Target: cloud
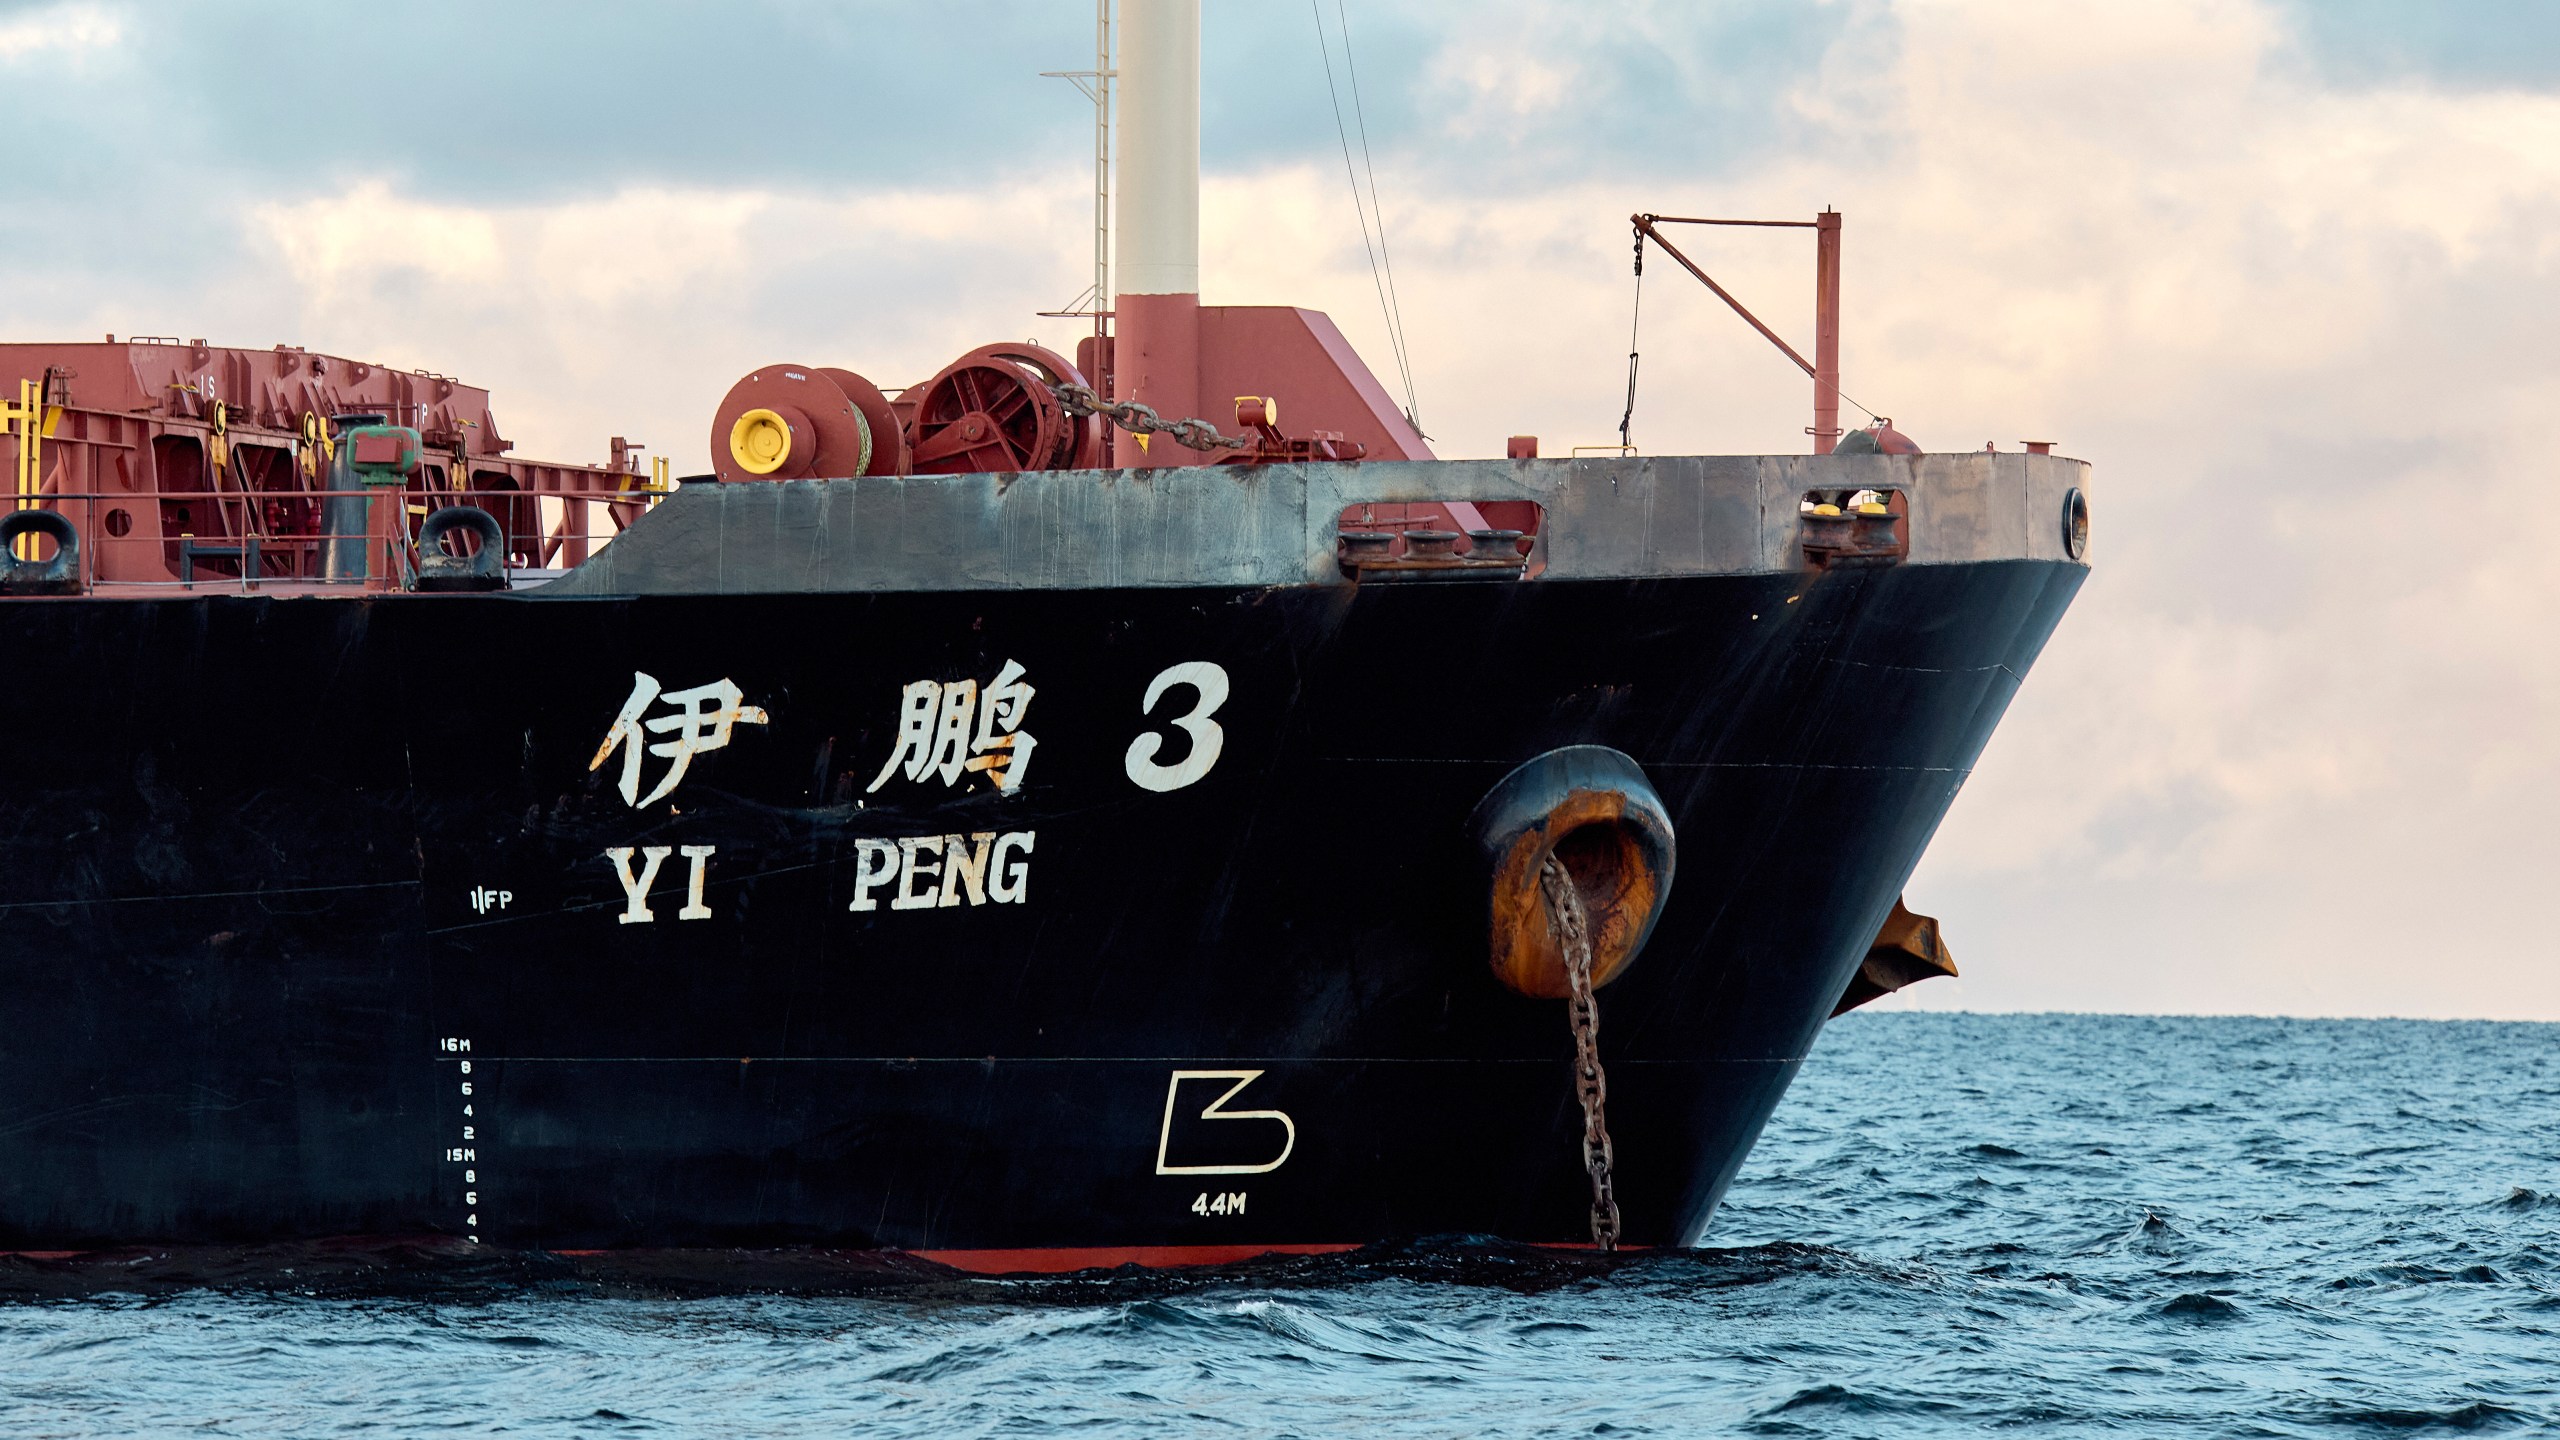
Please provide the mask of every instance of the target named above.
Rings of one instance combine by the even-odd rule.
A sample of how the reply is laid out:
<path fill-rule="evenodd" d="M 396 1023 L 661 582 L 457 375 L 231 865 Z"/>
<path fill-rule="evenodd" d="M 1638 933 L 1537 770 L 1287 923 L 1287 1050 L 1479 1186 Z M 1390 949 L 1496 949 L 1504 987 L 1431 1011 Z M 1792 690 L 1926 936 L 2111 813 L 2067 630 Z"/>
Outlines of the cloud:
<path fill-rule="evenodd" d="M 2523 534 L 2551 475 L 2530 440 L 2560 395 L 2560 358 L 2538 339 L 2559 318 L 2550 232 L 2560 198 L 2560 96 L 2414 84 L 2342 89 L 2274 60 L 2285 34 L 2266 14 L 2206 5 L 2108 12 L 2139 31 L 2090 35 L 2088 13 L 1943 5 L 1906 27 L 1904 61 L 1866 102 L 1897 137 L 1891 178 L 1853 218 L 1853 257 L 1881 250 L 1851 302 L 1850 384 L 1883 391 L 1922 438 L 2049 430 L 2096 460 L 2101 565 L 1924 864 L 1914 899 L 1943 909 L 1974 977 L 1935 996 L 1940 1003 L 2560 1017 L 2555 945 L 2512 897 L 2560 857 L 2534 816 L 2560 796 L 2560 768 L 2547 749 L 2560 677 L 2538 619 L 2560 601 L 2560 574 Z"/>
<path fill-rule="evenodd" d="M 39 61 L 79 60 L 93 53 L 115 47 L 123 40 L 123 28 L 116 14 L 102 6 L 88 3 L 67 3 L 29 9 L 12 18 L 0 18 L 0 66 L 15 67 Z"/>
<path fill-rule="evenodd" d="M 890 386 L 913 383 L 975 344 L 1023 336 L 1027 317 L 1076 293 L 1080 258 L 1051 238 L 1079 234 L 1089 193 L 1079 177 L 1016 186 L 1000 197 L 932 191 L 788 192 L 765 188 L 648 187 L 557 203 L 492 206 L 415 198 L 371 180 L 335 194 L 249 207 L 250 247 L 312 347 L 460 376 L 493 389 L 497 414 L 522 455 L 593 460 L 611 433 L 643 440 L 687 474 L 707 469 L 709 417 L 728 384 L 751 369 L 779 360 L 858 367 Z M 1047 321 L 1053 343 L 1072 351 L 1073 330 Z"/>

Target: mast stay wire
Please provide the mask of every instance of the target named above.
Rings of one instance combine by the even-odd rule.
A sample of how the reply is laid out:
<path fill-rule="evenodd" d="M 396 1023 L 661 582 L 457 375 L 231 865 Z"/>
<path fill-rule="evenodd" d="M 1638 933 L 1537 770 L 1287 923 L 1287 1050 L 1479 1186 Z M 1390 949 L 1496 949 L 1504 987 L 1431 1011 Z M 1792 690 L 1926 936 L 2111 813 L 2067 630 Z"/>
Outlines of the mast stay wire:
<path fill-rule="evenodd" d="M 1368 196 L 1364 202 L 1359 172 L 1351 155 L 1350 125 L 1343 116 L 1330 59 L 1330 44 L 1323 27 L 1320 0 L 1310 0 L 1311 17 L 1315 21 L 1328 89 L 1366 253 L 1405 398 L 1407 421 L 1421 434 L 1410 361 L 1391 271 L 1391 259 L 1382 267 L 1381 258 L 1387 244 L 1382 210 L 1378 209 L 1373 166 L 1370 171 Z M 1362 158 L 1368 159 L 1369 149 L 1346 21 L 1338 0 L 1337 14 L 1342 26 L 1346 63 L 1360 120 Z M 1376 234 L 1373 241 L 1371 229 L 1372 212 L 1376 217 Z"/>
<path fill-rule="evenodd" d="M 1634 301 L 1630 329 L 1630 347 L 1625 410 L 1619 427 L 1622 450 L 1633 450 L 1630 433 L 1633 407 L 1636 399 L 1640 354 L 1638 345 L 1641 311 L 1641 298 L 1645 236 L 1641 230 L 1636 230 L 1634 244 Z"/>
<path fill-rule="evenodd" d="M 1392 318 L 1399 364 L 1407 394 L 1407 419 L 1420 432 L 1406 327 L 1403 322 L 1381 204 L 1379 200 L 1365 121 L 1365 113 L 1343 0 L 1336 0 L 1337 19 L 1344 43 L 1346 70 L 1354 98 L 1354 117 L 1360 135 L 1361 157 L 1368 185 L 1371 213 L 1377 225 L 1379 257 L 1383 264 L 1386 292 Z"/>

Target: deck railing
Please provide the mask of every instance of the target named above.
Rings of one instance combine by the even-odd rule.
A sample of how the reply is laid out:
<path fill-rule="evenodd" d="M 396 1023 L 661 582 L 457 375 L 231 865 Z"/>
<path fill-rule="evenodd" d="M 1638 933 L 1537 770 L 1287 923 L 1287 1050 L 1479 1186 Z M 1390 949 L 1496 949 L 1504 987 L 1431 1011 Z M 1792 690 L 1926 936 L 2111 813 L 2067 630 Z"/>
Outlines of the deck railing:
<path fill-rule="evenodd" d="M 250 490 L 55 492 L 18 497 L 16 509 L 47 509 L 65 516 L 79 532 L 78 572 L 84 590 L 182 592 L 217 588 L 272 592 L 318 589 L 408 589 L 419 571 L 418 530 L 434 511 L 468 504 L 495 520 L 506 547 L 501 568 L 511 583 L 571 570 L 621 532 L 669 489 L 635 474 L 628 489 L 579 493 L 504 489 L 418 491 L 389 486 L 344 490 Z M 482 537 L 472 529 L 457 527 L 439 539 L 443 553 L 467 559 L 477 552 Z M 51 556 L 51 538 L 27 536 L 20 541 L 22 560 Z"/>

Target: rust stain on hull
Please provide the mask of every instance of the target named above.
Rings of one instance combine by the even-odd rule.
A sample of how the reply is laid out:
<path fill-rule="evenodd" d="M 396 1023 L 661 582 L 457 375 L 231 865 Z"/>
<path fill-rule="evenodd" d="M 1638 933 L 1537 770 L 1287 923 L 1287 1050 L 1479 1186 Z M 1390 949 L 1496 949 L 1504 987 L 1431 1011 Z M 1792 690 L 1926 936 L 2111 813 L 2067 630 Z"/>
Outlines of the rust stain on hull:
<path fill-rule="evenodd" d="M 1570 993 L 1563 955 L 1551 928 L 1539 889 L 1540 872 L 1550 852 L 1563 863 L 1583 901 L 1591 933 L 1593 987 L 1605 985 L 1632 961 L 1655 913 L 1662 883 L 1630 820 L 1626 794 L 1578 788 L 1513 842 L 1498 864 L 1492 890 L 1491 963 L 1496 976 L 1510 989 L 1532 998 L 1563 999 Z"/>

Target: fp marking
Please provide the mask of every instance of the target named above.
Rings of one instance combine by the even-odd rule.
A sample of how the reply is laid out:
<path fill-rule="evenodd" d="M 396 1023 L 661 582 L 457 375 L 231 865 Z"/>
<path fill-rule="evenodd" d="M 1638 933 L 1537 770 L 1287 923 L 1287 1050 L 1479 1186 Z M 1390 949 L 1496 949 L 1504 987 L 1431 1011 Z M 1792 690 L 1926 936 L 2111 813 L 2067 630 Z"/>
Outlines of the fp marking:
<path fill-rule="evenodd" d="M 1155 1172 L 1160 1175 L 1199 1174 L 1259 1174 L 1277 1170 L 1294 1151 L 1295 1125 L 1289 1116 L 1279 1110 L 1225 1110 L 1224 1105 L 1266 1072 L 1259 1070 L 1176 1070 L 1171 1074 L 1160 1133 Z M 1235 1082 L 1196 1114 L 1202 1121 L 1277 1121 L 1283 1128 L 1284 1140 L 1277 1156 L 1266 1163 L 1238 1165 L 1172 1165 L 1167 1163 L 1171 1132 L 1178 1108 L 1182 1086 L 1187 1081 L 1231 1080 Z"/>
<path fill-rule="evenodd" d="M 512 902 L 512 892 L 484 887 L 474 887 L 470 893 L 469 902 L 478 914 L 487 915 L 492 909 L 503 910 Z"/>

